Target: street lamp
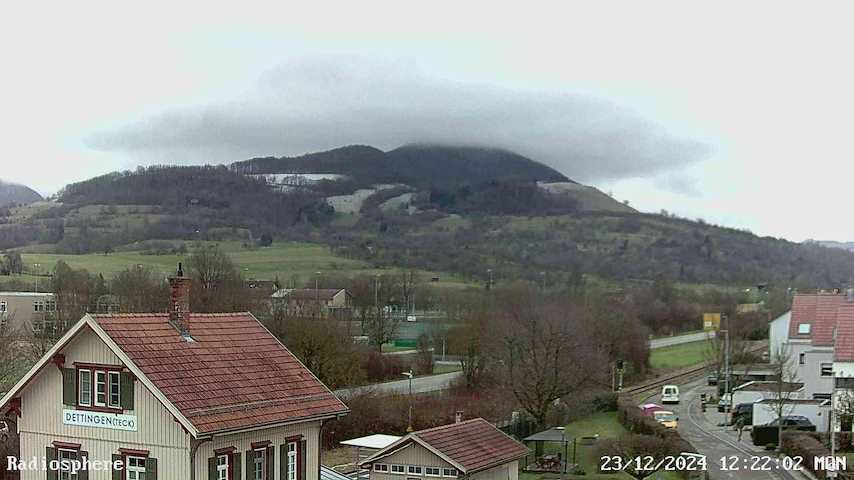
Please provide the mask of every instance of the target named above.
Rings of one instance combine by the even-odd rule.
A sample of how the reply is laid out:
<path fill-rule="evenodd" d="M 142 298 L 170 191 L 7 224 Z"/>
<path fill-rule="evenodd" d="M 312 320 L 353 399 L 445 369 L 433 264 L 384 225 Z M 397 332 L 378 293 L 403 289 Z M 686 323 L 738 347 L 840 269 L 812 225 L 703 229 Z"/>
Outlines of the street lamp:
<path fill-rule="evenodd" d="M 492 269 L 488 269 L 487 271 L 489 280 L 488 278 L 487 290 L 491 290 L 493 283 L 493 271 Z"/>
<path fill-rule="evenodd" d="M 407 432 L 411 432 L 414 430 L 412 424 L 412 387 L 413 373 L 411 368 L 409 372 L 402 372 L 402 375 L 408 377 L 409 381 L 409 414 Z"/>

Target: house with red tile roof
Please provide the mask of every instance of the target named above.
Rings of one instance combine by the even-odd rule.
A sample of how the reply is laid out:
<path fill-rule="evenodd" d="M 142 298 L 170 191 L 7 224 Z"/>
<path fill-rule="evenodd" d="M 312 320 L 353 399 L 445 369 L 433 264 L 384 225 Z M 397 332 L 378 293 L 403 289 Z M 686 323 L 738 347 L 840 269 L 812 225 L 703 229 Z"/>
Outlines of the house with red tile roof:
<path fill-rule="evenodd" d="M 394 480 L 404 477 L 434 477 L 438 479 L 464 477 L 471 480 L 517 480 L 519 468 L 518 461 L 530 452 L 526 446 L 505 434 L 481 417 L 451 424 L 413 432 L 375 453 L 363 461 L 359 466 L 370 469 L 370 480 Z"/>
<path fill-rule="evenodd" d="M 323 423 L 346 414 L 349 409 L 250 313 L 201 314 L 189 312 L 190 278 L 184 277 L 179 264 L 178 274 L 170 278 L 172 307 L 169 313 L 86 315 L 65 334 L 10 392 L 0 399 L 0 415 L 12 422 L 20 436 L 21 459 L 58 460 L 88 460 L 90 468 L 73 476 L 68 462 L 58 471 L 21 471 L 21 479 L 83 479 L 300 480 L 319 480 L 320 431 Z"/>
<path fill-rule="evenodd" d="M 785 352 L 796 372 L 796 381 L 804 383 L 804 391 L 812 395 L 812 398 L 821 400 L 830 398 L 834 383 L 833 376 L 834 354 L 840 309 L 848 303 L 846 294 L 835 292 L 831 293 L 797 294 L 793 298 L 787 343 L 784 344 Z M 771 352 L 771 357 L 776 357 L 779 352 Z"/>

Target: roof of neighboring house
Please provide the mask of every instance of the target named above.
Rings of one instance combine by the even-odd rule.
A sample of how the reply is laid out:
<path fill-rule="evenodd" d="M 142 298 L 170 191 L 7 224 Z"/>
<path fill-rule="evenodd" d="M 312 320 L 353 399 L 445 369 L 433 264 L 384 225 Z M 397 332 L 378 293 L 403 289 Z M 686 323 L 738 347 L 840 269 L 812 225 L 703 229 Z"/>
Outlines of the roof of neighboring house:
<path fill-rule="evenodd" d="M 47 296 L 50 297 L 54 296 L 54 293 L 48 292 L 22 292 L 15 291 L 11 292 L 0 292 L 0 297 L 43 297 Z"/>
<path fill-rule="evenodd" d="M 846 296 L 842 294 L 829 294 L 820 293 L 816 294 L 798 294 L 794 297 L 792 307 L 792 317 L 790 322 L 789 339 L 810 339 L 813 346 L 826 346 L 833 345 L 833 331 L 837 324 L 837 309 L 840 304 L 845 303 Z M 800 324 L 810 324 L 809 333 L 805 334 L 799 333 Z"/>
<path fill-rule="evenodd" d="M 339 473 L 331 468 L 321 465 L 320 468 L 320 480 L 352 480 L 351 478 L 343 474 Z"/>
<path fill-rule="evenodd" d="M 842 362 L 850 362 L 854 361 L 854 303 L 844 302 L 839 307 L 837 315 L 836 338 L 834 352 L 834 360 Z"/>
<path fill-rule="evenodd" d="M 484 419 L 478 418 L 461 422 L 414 432 L 374 454 L 362 462 L 363 465 L 393 453 L 413 442 L 418 443 L 456 467 L 465 474 L 469 474 L 513 461 L 530 453 L 526 446 L 505 434 Z"/>
<path fill-rule="evenodd" d="M 779 390 L 778 382 L 772 381 L 752 381 L 734 388 L 733 391 L 748 391 L 769 392 L 773 392 Z M 783 382 L 782 390 L 788 393 L 797 391 L 803 388 L 804 384 L 799 382 Z"/>
<path fill-rule="evenodd" d="M 91 316 L 167 398 L 202 434 L 346 412 L 348 408 L 323 384 L 250 313 L 194 314 L 190 315 L 189 332 L 194 341 L 186 342 L 169 321 L 169 314 L 141 314 L 93 315 Z"/>
<path fill-rule="evenodd" d="M 120 314 L 86 315 L 66 333 L 17 385 L 0 400 L 0 410 L 78 334 L 87 329 L 93 331 L 189 432 L 196 436 L 334 416 L 348 412 L 347 407 L 322 383 L 250 313 L 189 314 L 189 333 L 193 341 L 186 341 L 169 321 L 169 314 Z"/>
<path fill-rule="evenodd" d="M 272 294 L 272 298 L 285 298 L 294 300 L 309 301 L 314 301 L 318 300 L 328 301 L 333 299 L 333 297 L 343 290 L 341 287 L 337 289 L 280 289 Z"/>
<path fill-rule="evenodd" d="M 379 434 L 375 434 L 366 436 L 342 441 L 339 444 L 350 446 L 372 449 L 382 449 L 401 439 L 402 437 L 393 435 Z"/>

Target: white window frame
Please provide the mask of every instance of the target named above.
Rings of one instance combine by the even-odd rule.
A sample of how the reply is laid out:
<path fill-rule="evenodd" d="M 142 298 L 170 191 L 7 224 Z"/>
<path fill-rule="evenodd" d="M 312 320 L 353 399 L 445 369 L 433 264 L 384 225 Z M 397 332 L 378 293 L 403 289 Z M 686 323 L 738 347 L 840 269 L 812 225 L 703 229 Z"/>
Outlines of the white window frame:
<path fill-rule="evenodd" d="M 33 312 L 38 313 L 44 312 L 45 310 L 45 306 L 44 301 L 40 300 L 36 300 L 34 301 L 33 302 Z"/>
<path fill-rule="evenodd" d="M 377 472 L 386 473 L 390 472 L 389 471 L 389 465 L 384 463 L 375 463 L 373 466 L 373 470 Z"/>
<path fill-rule="evenodd" d="M 287 478 L 284 480 L 297 480 L 298 476 L 297 469 L 299 468 L 298 461 L 298 442 L 288 442 L 287 445 L 287 457 L 286 455 L 287 465 L 286 474 Z"/>
<path fill-rule="evenodd" d="M 82 406 L 92 406 L 92 371 L 89 369 L 78 369 L 78 404 Z M 83 385 L 84 371 L 87 376 L 88 380 L 87 384 L 88 388 L 85 392 L 88 394 L 88 398 L 84 402 L 84 390 Z"/>
<path fill-rule="evenodd" d="M 7 313 L 8 309 L 8 305 L 7 301 L 3 300 L 5 301 L 0 301 L 0 314 L 4 314 Z"/>
<path fill-rule="evenodd" d="M 398 464 L 391 464 L 390 467 L 390 471 L 392 474 L 405 475 L 406 473 L 406 468 L 404 465 Z M 398 467 L 400 471 L 395 471 Z"/>
<path fill-rule="evenodd" d="M 267 466 L 267 451 L 266 447 L 264 448 L 254 449 L 253 468 L 254 480 L 266 480 L 267 471 L 266 473 Z"/>
<path fill-rule="evenodd" d="M 809 323 L 800 323 L 798 327 L 798 334 L 810 334 L 811 328 L 811 324 Z"/>
<path fill-rule="evenodd" d="M 456 478 L 458 475 L 458 471 L 454 468 L 443 468 L 442 471 L 442 476 L 445 477 L 452 478 Z M 451 472 L 451 474 L 448 473 Z"/>
<path fill-rule="evenodd" d="M 56 301 L 54 300 L 46 300 L 44 304 L 45 306 L 45 311 L 48 312 L 56 312 Z"/>
<path fill-rule="evenodd" d="M 108 395 L 107 376 L 107 372 L 102 370 L 94 370 L 94 395 L 93 402 L 94 406 L 103 407 L 107 406 Z M 103 387 L 103 392 L 99 391 L 99 385 Z M 99 400 L 100 395 L 103 395 L 103 400 Z M 99 376 L 101 380 L 99 382 Z"/>
<path fill-rule="evenodd" d="M 126 471 L 126 480 L 139 480 L 145 478 L 146 470 L 146 463 L 147 459 L 145 457 L 133 456 L 127 456 L 127 463 L 125 467 Z M 137 465 L 132 465 L 132 460 L 135 460 L 142 464 L 141 466 Z M 142 477 L 138 474 L 143 474 Z"/>
<path fill-rule="evenodd" d="M 216 468 L 217 476 L 217 480 L 229 480 L 229 463 L 230 459 L 228 454 L 217 455 L 217 463 Z M 221 460 L 225 460 L 222 463 Z"/>
<path fill-rule="evenodd" d="M 423 467 L 416 465 L 407 465 L 407 475 L 415 475 L 419 476 L 423 475 Z"/>
<path fill-rule="evenodd" d="M 57 460 L 59 460 L 59 468 L 57 474 L 57 478 L 60 480 L 78 480 L 78 473 L 71 474 L 70 470 L 63 470 L 63 465 L 62 460 L 79 460 L 79 451 L 65 448 L 57 448 Z M 63 457 L 63 453 L 69 453 L 69 456 Z"/>
<path fill-rule="evenodd" d="M 107 402 L 109 408 L 121 408 L 121 377 L 120 372 L 114 371 L 107 371 Z M 116 401 L 113 403 L 114 397 Z"/>
<path fill-rule="evenodd" d="M 441 475 L 441 469 L 442 468 L 438 467 L 425 466 L 424 468 L 424 472 L 425 476 L 432 477 L 440 477 Z M 431 473 L 431 470 L 435 470 L 435 473 Z"/>
<path fill-rule="evenodd" d="M 825 362 L 821 363 L 820 364 L 820 376 L 823 377 L 832 377 L 833 375 L 833 363 Z M 829 371 L 828 369 L 826 374 L 825 372 L 825 367 L 828 367 L 829 365 Z"/>

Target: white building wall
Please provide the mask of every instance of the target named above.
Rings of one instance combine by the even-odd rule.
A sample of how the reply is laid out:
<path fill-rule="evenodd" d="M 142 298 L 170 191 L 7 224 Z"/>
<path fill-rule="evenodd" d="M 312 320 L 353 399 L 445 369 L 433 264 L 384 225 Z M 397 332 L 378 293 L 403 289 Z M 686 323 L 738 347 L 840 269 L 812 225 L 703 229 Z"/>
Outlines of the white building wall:
<path fill-rule="evenodd" d="M 833 351 L 831 347 L 815 347 L 812 349 L 804 352 L 805 364 L 799 366 L 795 381 L 804 383 L 804 390 L 810 397 L 814 394 L 830 394 L 833 389 L 833 376 L 821 376 L 821 364 L 833 364 Z"/>
<path fill-rule="evenodd" d="M 63 421 L 62 373 L 54 364 L 47 364 L 21 393 L 22 405 L 22 415 L 18 422 L 21 448 L 21 457 L 28 460 L 34 457 L 41 459 L 46 453 L 46 448 L 56 441 L 81 444 L 81 450 L 89 452 L 91 460 L 110 461 L 119 448 L 150 450 L 150 457 L 158 459 L 159 478 L 189 478 L 189 437 L 160 402 L 137 380 L 134 390 L 134 410 L 124 413 L 137 416 L 137 432 L 99 428 L 65 425 Z M 72 368 L 74 362 L 93 363 L 108 365 L 121 365 L 121 361 L 90 329 L 84 329 L 61 351 L 66 355 L 65 368 Z M 90 480 L 111 480 L 111 473 L 105 471 L 93 472 L 89 476 Z M 44 472 L 23 472 L 21 480 L 44 479 Z"/>
<path fill-rule="evenodd" d="M 769 325 L 769 354 L 771 363 L 775 363 L 778 354 L 783 347 L 784 344 L 787 343 L 791 318 L 791 310 L 773 320 Z"/>

